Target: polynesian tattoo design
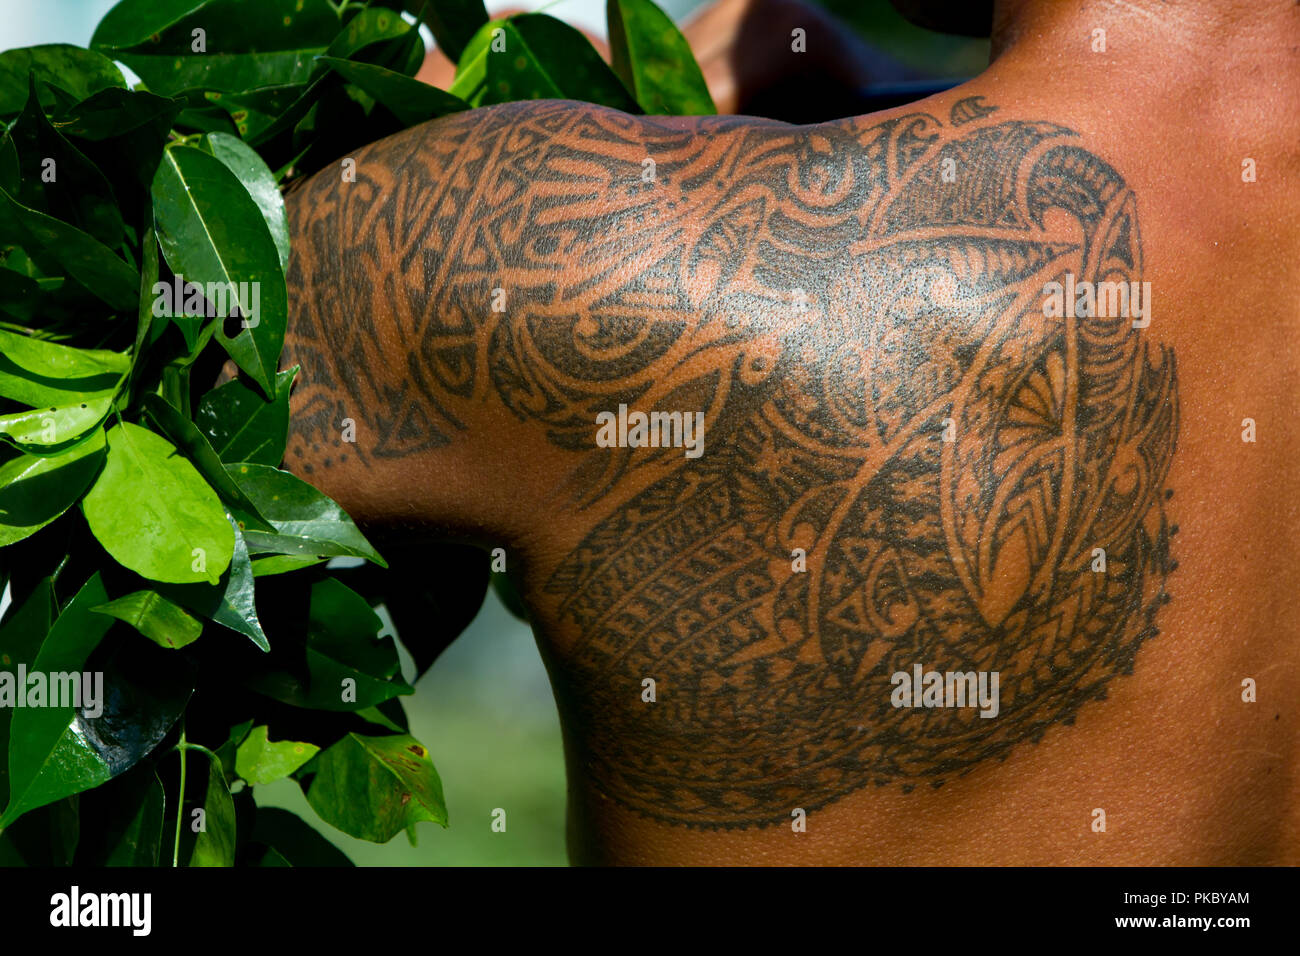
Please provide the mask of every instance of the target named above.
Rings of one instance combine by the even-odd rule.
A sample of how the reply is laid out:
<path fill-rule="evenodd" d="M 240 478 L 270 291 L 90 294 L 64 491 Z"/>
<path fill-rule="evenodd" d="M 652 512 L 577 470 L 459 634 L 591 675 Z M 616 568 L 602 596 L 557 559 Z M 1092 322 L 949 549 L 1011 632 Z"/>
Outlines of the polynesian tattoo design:
<path fill-rule="evenodd" d="M 501 403 L 574 456 L 573 506 L 589 516 L 591 531 L 543 585 L 559 616 L 538 626 L 571 635 L 556 680 L 581 742 L 581 765 L 599 791 L 652 818 L 691 827 L 769 825 L 869 785 L 937 786 L 1074 717 L 1114 676 L 1131 672 L 1139 645 L 1151 636 L 1171 562 L 1164 501 L 1178 418 L 1174 356 L 1125 317 L 1044 317 L 1044 285 L 1057 280 L 1140 282 L 1143 262 L 1134 196 L 1116 170 L 1085 149 L 1075 133 L 1052 123 L 1000 120 L 996 108 L 970 97 L 944 121 L 926 113 L 800 127 L 732 117 L 665 122 L 567 102 L 501 107 L 446 119 L 372 146 L 347 184 L 333 170 L 310 183 L 293 205 L 295 345 L 310 393 L 293 445 L 335 433 L 341 407 L 366 415 L 376 458 L 417 454 L 449 442 L 476 403 Z M 628 408 L 706 413 L 706 452 L 692 461 L 678 448 L 596 448 L 596 414 Z M 895 708 L 892 674 L 927 670 L 1000 672 L 1000 714 L 987 720 L 974 708 Z M 367 315 L 382 298 L 410 352 L 385 356 Z M 369 370 L 405 360 L 398 387 Z M 657 702 L 640 700 L 645 677 L 657 681 Z M 495 288 L 506 296 L 505 312 L 491 310 Z"/>

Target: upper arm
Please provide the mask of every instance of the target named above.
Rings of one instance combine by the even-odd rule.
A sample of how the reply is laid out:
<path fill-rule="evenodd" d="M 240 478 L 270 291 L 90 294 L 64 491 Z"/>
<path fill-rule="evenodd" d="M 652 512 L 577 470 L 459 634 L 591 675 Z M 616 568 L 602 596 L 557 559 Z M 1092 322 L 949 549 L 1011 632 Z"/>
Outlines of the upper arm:
<path fill-rule="evenodd" d="M 358 153 L 355 184 L 322 173 L 294 198 L 291 354 L 304 370 L 290 454 L 346 506 L 478 525 L 547 526 L 554 547 L 531 581 L 534 619 L 556 643 L 585 733 L 586 773 L 615 801 L 674 822 L 731 824 L 771 821 L 813 794 L 827 801 L 874 782 L 912 786 L 958 775 L 1063 722 L 1129 668 L 1163 598 L 1170 534 L 1161 502 L 1178 426 L 1173 356 L 1122 316 L 1048 316 L 1043 307 L 1046 285 L 1064 278 L 1129 283 L 1143 278 L 1136 201 L 1120 175 L 1057 124 L 1006 119 L 972 96 L 938 116 L 914 111 L 802 128 L 738 119 L 661 121 L 558 102 L 474 112 L 414 130 Z M 916 669 L 1001 676 L 1002 706 L 986 721 L 975 710 L 919 712 L 894 704 L 893 678 Z M 694 459 L 672 442 L 600 441 L 597 417 L 630 411 L 701 415 L 705 453 Z M 674 690 L 648 712 L 628 690 L 649 673 Z M 356 445 L 333 443 L 344 417 L 357 422 Z M 1105 552 L 1108 574 L 1092 571 L 1096 548 Z"/>
<path fill-rule="evenodd" d="M 416 517 L 441 523 L 483 524 L 495 512 L 521 508 L 519 495 L 506 495 L 491 480 L 495 468 L 536 438 L 542 463 L 535 474 L 514 470 L 536 490 L 569 466 L 546 467 L 547 450 L 589 445 L 593 415 L 612 401 L 646 399 L 685 384 L 682 329 L 696 325 L 698 310 L 727 276 L 732 212 L 707 209 L 737 152 L 720 148 L 739 131 L 786 128 L 781 124 L 755 120 L 635 117 L 587 104 L 556 101 L 502 106 L 442 118 L 356 152 L 348 176 L 340 166 L 325 169 L 288 196 L 293 249 L 288 274 L 291 316 L 284 362 L 302 365 L 295 393 L 287 462 L 364 518 Z M 698 253 L 658 262 L 662 250 L 698 244 Z M 753 227 L 751 210 L 734 211 L 739 230 Z M 732 305 L 761 300 L 736 288 Z M 756 349 L 736 340 L 734 354 Z"/>

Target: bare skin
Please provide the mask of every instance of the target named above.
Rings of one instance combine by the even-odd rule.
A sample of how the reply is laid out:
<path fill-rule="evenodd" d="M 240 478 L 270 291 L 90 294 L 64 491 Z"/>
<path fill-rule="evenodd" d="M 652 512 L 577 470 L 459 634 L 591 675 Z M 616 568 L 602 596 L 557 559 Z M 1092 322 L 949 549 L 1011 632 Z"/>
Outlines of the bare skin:
<path fill-rule="evenodd" d="M 286 362 L 302 364 L 288 462 L 365 522 L 504 547 L 528 603 L 564 722 L 571 786 L 570 851 L 577 863 L 1227 864 L 1300 862 L 1299 711 L 1287 692 L 1300 679 L 1295 448 L 1300 260 L 1300 9 L 1291 4 L 1023 4 L 999 7 L 993 66 L 970 84 L 898 110 L 806 128 L 742 118 L 659 120 L 563 102 L 510 105 L 436 121 L 358 152 L 356 183 L 329 169 L 292 194 L 291 325 Z M 1000 674 L 1000 710 L 896 707 L 893 675 L 913 669 Z M 702 454 L 677 447 L 601 447 L 597 416 L 620 407 L 704 416 Z M 1045 286 L 1072 280 L 1151 283 L 1149 325 L 1111 314 L 1045 316 Z M 338 442 L 343 417 L 356 421 L 356 445 Z M 1106 29 L 1107 52 L 1091 52 L 1094 28 Z M 1254 159 L 1257 182 L 1242 182 L 1243 159 Z"/>

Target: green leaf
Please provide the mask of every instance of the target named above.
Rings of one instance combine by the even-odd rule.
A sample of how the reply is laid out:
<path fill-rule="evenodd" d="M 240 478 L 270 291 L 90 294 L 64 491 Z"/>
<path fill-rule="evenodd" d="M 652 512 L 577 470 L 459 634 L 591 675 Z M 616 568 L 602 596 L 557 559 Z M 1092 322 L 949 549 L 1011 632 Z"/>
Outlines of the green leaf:
<path fill-rule="evenodd" d="M 459 60 L 469 42 L 484 24 L 488 23 L 488 15 L 483 0 L 439 0 L 424 7 L 426 20 L 438 46 L 453 63 Z"/>
<path fill-rule="evenodd" d="M 270 396 L 287 323 L 287 292 L 278 252 L 261 210 L 237 177 L 221 161 L 197 148 L 182 146 L 167 149 L 153 182 L 154 215 L 164 256 L 174 272 L 190 282 L 226 291 L 245 317 L 235 337 L 219 331 L 217 337 L 233 360 Z"/>
<path fill-rule="evenodd" d="M 28 75 L 33 72 L 38 80 L 56 85 L 69 93 L 77 100 L 85 99 L 100 90 L 111 87 L 125 87 L 124 78 L 114 63 L 101 54 L 69 44 L 51 44 L 10 50 L 0 54 L 0 114 L 19 113 L 28 97 Z M 57 102 L 55 94 L 45 89 L 41 104 L 48 106 Z"/>
<path fill-rule="evenodd" d="M 687 42 L 670 17 L 651 0 L 607 0 L 607 16 L 612 65 L 616 73 L 633 93 L 639 106 L 648 114 L 689 115 L 714 115 L 716 110 L 703 75 Z"/>
<path fill-rule="evenodd" d="M 374 706 L 401 694 L 413 693 L 413 688 L 401 680 L 399 658 L 392 638 L 377 638 L 383 623 L 364 598 L 335 579 L 328 578 L 313 584 L 309 615 L 306 657 L 311 678 L 312 700 L 323 709 L 358 709 Z M 345 679 L 355 682 L 355 702 L 340 701 Z"/>
<path fill-rule="evenodd" d="M 168 29 L 209 4 L 212 0 L 121 0 L 108 11 L 97 26 L 90 43 L 92 48 L 128 48 L 146 41 L 155 35 L 159 36 Z"/>
<path fill-rule="evenodd" d="M 254 728 L 238 748 L 236 759 L 236 768 L 238 775 L 252 785 L 266 784 L 287 777 L 319 752 L 320 748 L 310 743 L 293 741 L 270 742 L 268 738 L 269 728 L 264 725 Z"/>
<path fill-rule="evenodd" d="M 475 106 L 540 98 L 567 98 L 587 101 L 634 113 L 641 111 L 633 98 L 580 31 L 546 14 L 526 14 L 486 23 L 467 46 L 459 62 L 456 79 L 449 91 Z"/>
<path fill-rule="evenodd" d="M 0 267 L 0 309 L 22 324 L 30 324 L 41 311 L 43 297 L 41 284 L 36 280 L 9 268 Z"/>
<path fill-rule="evenodd" d="M 251 561 L 252 573 L 255 578 L 282 574 L 317 565 L 326 560 L 325 558 L 312 556 L 280 555 L 271 555 Z"/>
<path fill-rule="evenodd" d="M 80 866 L 109 867 L 150 867 L 158 865 L 162 843 L 165 803 L 164 790 L 151 765 L 141 765 L 81 797 L 81 816 L 94 824 L 86 828 L 77 851 L 76 863 Z"/>
<path fill-rule="evenodd" d="M 18 192 L 21 186 L 21 180 L 20 159 L 11 135 L 7 129 L 0 136 L 0 188 L 11 194 Z"/>
<path fill-rule="evenodd" d="M 82 829 L 79 808 L 80 800 L 76 794 L 56 801 L 27 813 L 4 831 L 4 839 L 11 842 L 24 861 L 18 865 L 48 867 L 68 867 L 73 864 Z"/>
<path fill-rule="evenodd" d="M 222 765 L 223 772 L 227 779 L 234 779 L 237 775 L 235 769 L 235 760 L 238 746 L 247 736 L 255 722 L 251 719 L 231 727 L 226 742 L 216 748 L 214 752 Z"/>
<path fill-rule="evenodd" d="M 307 800 L 325 822 L 356 838 L 383 843 L 418 821 L 432 821 L 446 828 L 447 816 L 440 780 L 426 749 L 414 738 L 407 735 L 372 737 L 351 733 L 319 755 L 316 774 L 307 793 Z"/>
<path fill-rule="evenodd" d="M 374 724 L 394 733 L 407 733 L 409 729 L 405 722 L 405 712 L 400 710 L 401 701 L 395 698 L 383 704 L 364 708 L 354 712 L 356 716 L 361 718 L 369 723 Z M 381 709 L 389 704 L 396 705 L 403 719 L 403 723 L 397 722 Z"/>
<path fill-rule="evenodd" d="M 272 807 L 258 807 L 254 822 L 253 840 L 274 850 L 293 867 L 350 867 L 354 865 L 347 857 L 314 828 L 290 811 Z"/>
<path fill-rule="evenodd" d="M 109 615 L 130 624 L 143 635 L 161 647 L 173 649 L 188 645 L 198 638 L 203 626 L 181 608 L 154 591 L 140 590 L 116 599 L 106 604 L 93 608 L 95 612 Z"/>
<path fill-rule="evenodd" d="M 29 696 L 27 706 L 14 711 L 10 731 L 9 764 L 10 802 L 0 818 L 1 830 L 27 811 L 96 786 L 113 777 L 113 770 L 96 742 L 79 735 L 78 711 L 70 706 L 52 706 L 54 688 L 48 686 L 44 706 L 36 706 Z M 54 622 L 30 668 L 30 673 L 44 675 L 47 684 L 55 673 L 74 674 L 80 691 L 84 665 L 113 622 L 107 617 L 91 613 L 91 608 L 107 601 L 107 595 L 98 574 L 93 575 Z M 29 688 L 15 688 L 21 694 Z"/>
<path fill-rule="evenodd" d="M 233 507 L 241 527 L 252 527 L 265 532 L 273 532 L 274 528 L 261 516 L 256 507 L 226 470 L 220 458 L 201 431 L 175 408 L 158 395 L 149 394 L 143 397 L 143 409 L 160 429 L 187 457 L 213 489 Z"/>
<path fill-rule="evenodd" d="M 390 567 L 384 569 L 368 564 L 334 570 L 335 577 L 362 594 L 371 605 L 384 603 L 398 638 L 412 656 L 417 679 L 431 667 L 438 656 L 470 623 L 482 607 L 490 578 L 488 561 L 482 550 L 467 545 L 396 540 L 383 542 L 384 553 Z"/>
<path fill-rule="evenodd" d="M 46 253 L 84 287 L 116 310 L 125 311 L 135 309 L 140 278 L 135 269 L 92 236 L 76 227 L 21 204 L 6 192 L 0 190 L 0 215 L 8 215 L 22 233 L 21 242 Z"/>
<path fill-rule="evenodd" d="M 189 90 L 212 90 L 235 93 L 275 86 L 300 85 L 308 82 L 313 72 L 313 58 L 325 51 L 326 45 L 322 43 L 305 49 L 255 53 L 211 53 L 186 56 L 122 53 L 116 57 L 141 77 L 148 89 L 159 95 L 174 96 Z"/>
<path fill-rule="evenodd" d="M 324 56 L 318 59 L 386 107 L 405 125 L 410 126 L 434 118 L 470 108 L 468 103 L 451 94 L 402 74 L 370 64 Z"/>
<path fill-rule="evenodd" d="M 289 404 L 291 385 L 298 371 L 296 367 L 277 373 L 274 399 L 268 401 L 237 378 L 208 392 L 201 400 L 194 415 L 195 424 L 207 438 L 222 461 L 229 464 L 243 462 L 278 466 L 284 457 L 289 425 Z"/>
<path fill-rule="evenodd" d="M 56 456 L 62 454 L 89 437 L 97 430 L 109 413 L 113 400 L 111 394 L 76 404 L 37 409 L 0 416 L 0 436 L 24 453 L 42 456 Z"/>
<path fill-rule="evenodd" d="M 181 828 L 182 836 L 181 857 L 189 867 L 229 867 L 234 865 L 236 845 L 236 816 L 234 804 L 219 761 L 215 756 L 201 749 L 191 748 L 187 756 L 191 760 L 200 754 L 207 760 L 207 774 L 201 773 L 201 767 L 191 767 L 182 812 Z M 203 814 L 197 817 L 194 813 L 195 809 L 203 809 Z M 201 824 L 201 828 L 196 834 L 194 827 Z"/>
<path fill-rule="evenodd" d="M 35 79 L 25 108 L 9 130 L 20 159 L 23 191 L 14 196 L 24 203 L 74 225 L 110 248 L 122 241 L 124 226 L 115 192 L 101 170 L 52 126 L 38 100 Z"/>
<path fill-rule="evenodd" d="M 105 441 L 101 430 L 71 450 L 54 457 L 24 455 L 0 465 L 0 548 L 12 544 L 29 536 L 60 516 L 79 499 L 94 479 L 105 459 Z"/>
<path fill-rule="evenodd" d="M 329 57 L 351 58 L 373 44 L 400 38 L 411 32 L 412 28 L 398 12 L 382 7 L 376 6 L 361 10 L 331 41 L 326 51 Z"/>
<path fill-rule="evenodd" d="M 525 622 L 529 622 L 529 614 L 513 582 L 504 572 L 491 572 L 491 585 L 498 598 L 506 609 L 516 618 Z"/>
<path fill-rule="evenodd" d="M 137 311 L 137 331 L 131 354 L 128 378 L 128 395 L 135 396 L 140 376 L 145 366 L 145 350 L 155 342 L 165 329 L 169 319 L 165 316 L 158 317 L 153 315 L 154 288 L 159 276 L 159 251 L 155 229 L 150 225 L 146 230 L 142 245 L 143 267 L 141 271 L 141 286 Z"/>
<path fill-rule="evenodd" d="M 250 530 L 244 534 L 251 551 L 301 555 L 362 557 L 386 567 L 384 560 L 359 531 L 349 516 L 332 500 L 307 483 L 288 473 L 272 467 L 251 463 L 227 465 L 228 470 L 262 514 L 277 530 L 272 535 Z"/>
<path fill-rule="evenodd" d="M 218 497 L 189 462 L 167 440 L 140 426 L 121 422 L 108 432 L 108 456 L 103 470 L 81 504 L 93 535 L 119 563 L 151 580 L 175 583 L 202 581 L 217 582 L 230 563 L 234 549 L 234 534 Z"/>
<path fill-rule="evenodd" d="M 81 709 L 31 705 L 14 712 L 9 759 L 11 789 L 8 809 L 0 820 L 2 828 L 26 811 L 97 785 L 130 769 L 151 752 L 166 735 L 186 706 L 194 687 L 194 663 L 184 655 L 170 654 L 145 641 L 100 642 L 114 619 L 91 610 L 109 599 L 97 573 L 77 592 L 50 629 L 28 673 L 88 673 L 95 675 L 94 692 Z"/>
<path fill-rule="evenodd" d="M 220 132 L 207 134 L 203 140 L 211 154 L 231 170 L 243 185 L 262 213 L 277 250 L 282 269 L 287 268 L 289 256 L 289 227 L 283 198 L 275 178 L 268 166 L 254 150 L 237 137 Z"/>
<path fill-rule="evenodd" d="M 92 48 L 107 48 L 114 56 L 129 49 L 146 52 L 187 55 L 193 53 L 193 29 L 204 29 L 209 53 L 294 50 L 304 45 L 327 43 L 339 29 L 339 19 L 328 0 L 206 0 L 199 2 L 193 0 L 123 0 L 106 15 L 97 28 L 91 40 Z"/>
<path fill-rule="evenodd" d="M 129 359 L 125 354 L 106 350 L 80 349 L 11 332 L 0 330 L 0 346 L 6 359 L 14 366 L 29 373 L 55 379 L 69 379 L 104 378 L 104 388 L 128 369 Z"/>
<path fill-rule="evenodd" d="M 383 623 L 365 599 L 335 579 L 327 578 L 312 585 L 305 651 L 306 675 L 279 671 L 252 675 L 248 685 L 261 693 L 297 707 L 333 711 L 356 711 L 374 707 L 396 697 L 415 692 L 400 676 L 400 660 L 392 637 L 378 638 Z"/>
<path fill-rule="evenodd" d="M 30 667 L 38 654 L 41 644 L 48 633 L 56 611 L 51 579 L 47 577 L 40 580 L 26 597 L 15 595 L 13 607 L 0 628 L 0 669 L 16 673 L 19 666 Z M 8 707 L 0 707 L 0 804 L 7 804 L 9 795 L 8 777 L 9 771 L 8 758 L 11 720 L 15 709 Z"/>
<path fill-rule="evenodd" d="M 233 554 L 230 565 L 216 586 L 204 584 L 177 585 L 159 588 L 167 597 L 201 616 L 249 638 L 260 650 L 267 651 L 271 648 L 261 625 L 255 608 L 255 585 L 245 541 L 234 520 L 228 516 L 235 538 Z"/>
<path fill-rule="evenodd" d="M 253 146 L 259 146 L 295 129 L 313 109 L 324 95 L 337 84 L 337 78 L 326 69 L 322 70 L 320 64 L 316 63 L 314 77 L 304 88 L 300 85 L 292 87 L 302 91 L 291 104 L 271 120 L 266 114 L 266 108 L 257 100 L 275 87 L 269 87 L 235 95 L 222 94 L 223 99 L 228 98 L 234 103 L 247 106 L 249 110 L 261 115 L 250 115 L 239 121 L 240 132 Z M 231 114 L 233 120 L 237 115 L 237 111 Z"/>
<path fill-rule="evenodd" d="M 157 95 L 147 91 L 110 88 L 98 92 L 78 104 L 57 119 L 55 126 L 63 134 L 94 142 L 118 138 L 143 128 L 159 128 L 161 133 L 157 138 L 160 147 L 176 115 L 184 106 L 183 101 Z M 153 178 L 151 169 L 145 183 Z"/>

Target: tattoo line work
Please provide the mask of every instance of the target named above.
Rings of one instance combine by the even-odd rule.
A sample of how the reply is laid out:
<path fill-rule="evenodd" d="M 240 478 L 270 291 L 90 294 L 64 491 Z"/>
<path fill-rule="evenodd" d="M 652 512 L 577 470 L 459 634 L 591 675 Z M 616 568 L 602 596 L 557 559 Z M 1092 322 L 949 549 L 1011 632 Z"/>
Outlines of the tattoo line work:
<path fill-rule="evenodd" d="M 293 205 L 293 353 L 311 392 L 293 443 L 323 441 L 346 407 L 378 437 L 365 454 L 379 458 L 418 454 L 451 442 L 476 404 L 498 401 L 575 456 L 574 505 L 592 515 L 590 532 L 543 586 L 560 607 L 556 627 L 578 636 L 557 679 L 581 729 L 583 767 L 598 791 L 657 821 L 704 827 L 765 826 L 870 785 L 938 786 L 1073 718 L 1115 675 L 1131 673 L 1138 646 L 1151 635 L 1171 561 L 1164 499 L 1179 417 L 1174 357 L 1121 317 L 1043 317 L 1043 286 L 1068 274 L 1094 282 L 1142 279 L 1136 199 L 1117 172 L 1055 123 L 997 120 L 996 109 L 974 96 L 954 105 L 947 123 L 925 113 L 803 127 L 716 117 L 675 126 L 570 102 L 466 113 L 372 146 L 353 184 L 322 174 Z M 595 414 L 619 407 L 705 410 L 709 452 L 694 462 L 669 449 L 595 449 Z M 941 671 L 1000 671 L 1002 710 L 992 721 L 964 708 L 917 711 L 890 706 L 890 675 L 919 663 Z M 369 314 L 383 300 L 406 350 L 404 376 L 376 375 L 388 362 Z M 641 678 L 657 680 L 658 702 L 640 702 Z M 509 297 L 505 314 L 487 308 L 498 285 Z M 793 549 L 807 552 L 807 572 L 792 570 Z M 1092 571 L 1095 548 L 1105 549 L 1105 573 Z M 642 181 L 645 157 L 654 159 L 655 181 Z"/>

